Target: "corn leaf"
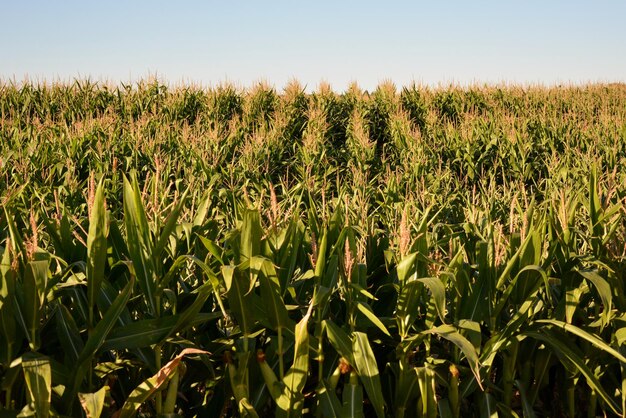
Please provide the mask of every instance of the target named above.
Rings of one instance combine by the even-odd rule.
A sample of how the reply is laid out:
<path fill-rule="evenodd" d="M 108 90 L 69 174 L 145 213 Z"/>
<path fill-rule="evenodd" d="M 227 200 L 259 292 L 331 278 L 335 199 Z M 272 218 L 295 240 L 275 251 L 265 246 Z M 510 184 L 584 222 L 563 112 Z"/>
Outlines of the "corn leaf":
<path fill-rule="evenodd" d="M 375 357 L 370 345 L 366 334 L 359 332 L 354 332 L 352 342 L 355 363 L 354 365 L 357 371 L 360 380 L 363 384 L 374 409 L 379 418 L 384 417 L 385 402 L 382 396 L 382 390 L 379 372 Z"/>
<path fill-rule="evenodd" d="M 106 394 L 109 390 L 108 386 L 104 386 L 96 392 L 92 393 L 77 393 L 84 411 L 87 418 L 99 418 L 101 415 L 104 408 Z"/>
<path fill-rule="evenodd" d="M 33 403 L 35 412 L 37 417 L 46 418 L 50 416 L 50 407 L 52 391 L 52 373 L 49 358 L 36 353 L 27 353 L 22 360 L 22 368 L 28 391 L 29 397 Z"/>

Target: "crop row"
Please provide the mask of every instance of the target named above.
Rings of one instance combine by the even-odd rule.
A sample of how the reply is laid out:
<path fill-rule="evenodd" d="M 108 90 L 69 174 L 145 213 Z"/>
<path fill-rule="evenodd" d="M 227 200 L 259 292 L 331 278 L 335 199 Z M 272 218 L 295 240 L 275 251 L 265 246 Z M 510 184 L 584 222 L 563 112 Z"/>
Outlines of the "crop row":
<path fill-rule="evenodd" d="M 491 87 L 434 89 L 414 87 L 397 90 L 388 82 L 367 93 L 354 86 L 341 95 L 324 86 L 309 95 L 295 83 L 280 93 L 263 84 L 245 91 L 227 85 L 211 89 L 187 87 L 171 89 L 154 81 L 120 87 L 78 82 L 71 85 L 0 85 L 0 369 L 0 413 L 9 416 L 251 416 L 504 416 L 572 416 L 622 415 L 626 405 L 626 297 L 623 280 L 626 273 L 626 88 L 622 85 L 546 88 Z"/>

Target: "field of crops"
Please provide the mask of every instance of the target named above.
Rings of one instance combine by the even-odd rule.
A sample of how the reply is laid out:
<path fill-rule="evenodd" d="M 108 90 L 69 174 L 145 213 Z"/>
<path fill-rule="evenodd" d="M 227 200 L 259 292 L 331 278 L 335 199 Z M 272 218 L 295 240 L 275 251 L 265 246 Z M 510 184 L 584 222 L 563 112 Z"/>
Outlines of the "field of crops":
<path fill-rule="evenodd" d="M 463 417 L 573 417 L 624 416 L 626 397 L 626 84 L 556 87 L 397 88 L 386 82 L 370 93 L 353 86 L 341 94 L 324 85 L 311 94 L 294 82 L 280 92 L 262 84 L 244 90 L 227 85 L 210 88 L 165 86 L 155 81 L 113 87 L 84 81 L 71 84 L 0 84 L 0 417 L 76 417 L 186 416 Z"/>

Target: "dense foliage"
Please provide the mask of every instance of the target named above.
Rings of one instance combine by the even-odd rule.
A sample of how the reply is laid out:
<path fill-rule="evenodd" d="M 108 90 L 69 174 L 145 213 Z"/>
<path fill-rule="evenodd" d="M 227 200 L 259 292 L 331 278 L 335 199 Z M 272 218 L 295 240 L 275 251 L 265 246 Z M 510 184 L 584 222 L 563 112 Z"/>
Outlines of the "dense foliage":
<path fill-rule="evenodd" d="M 450 417 L 622 415 L 626 407 L 626 85 L 559 87 L 396 88 L 388 82 L 367 93 L 354 86 L 340 95 L 324 85 L 309 95 L 295 82 L 280 93 L 262 84 L 245 91 L 226 85 L 210 89 L 165 86 L 154 81 L 114 87 L 87 82 L 53 85 L 0 83 L 0 391 L 0 416 L 228 416 L 342 416 Z"/>

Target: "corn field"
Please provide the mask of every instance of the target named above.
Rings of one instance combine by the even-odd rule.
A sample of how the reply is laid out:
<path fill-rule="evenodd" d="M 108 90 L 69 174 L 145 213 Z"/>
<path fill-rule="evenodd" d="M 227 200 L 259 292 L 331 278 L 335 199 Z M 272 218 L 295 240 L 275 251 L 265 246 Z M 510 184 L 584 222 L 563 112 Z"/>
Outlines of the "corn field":
<path fill-rule="evenodd" d="M 387 81 L 370 93 L 354 85 L 341 94 L 324 84 L 310 94 L 295 81 L 280 91 L 261 83 L 246 90 L 223 84 L 209 89 L 191 86 L 168 87 L 155 80 L 119 86 L 80 81 L 62 84 L 0 83 L 0 417 L 299 417 L 626 417 L 626 84 L 555 87 L 396 87 Z"/>

